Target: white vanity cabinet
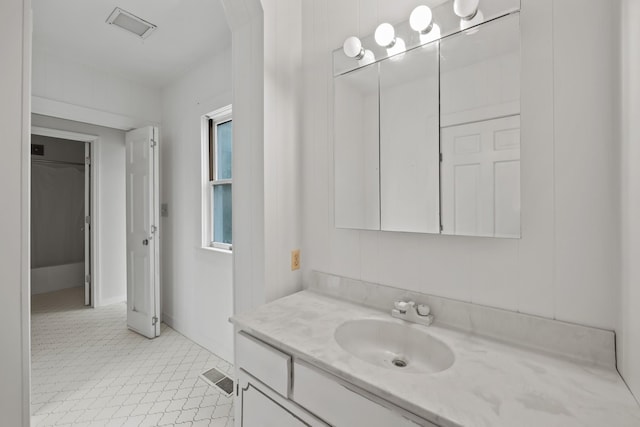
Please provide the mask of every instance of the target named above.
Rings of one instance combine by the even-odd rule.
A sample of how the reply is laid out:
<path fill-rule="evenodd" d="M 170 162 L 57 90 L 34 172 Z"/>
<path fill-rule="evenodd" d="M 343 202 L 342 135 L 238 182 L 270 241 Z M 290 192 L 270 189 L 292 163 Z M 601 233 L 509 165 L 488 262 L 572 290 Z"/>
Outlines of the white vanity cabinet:
<path fill-rule="evenodd" d="M 291 392 L 291 357 L 275 348 L 243 332 L 238 332 L 235 338 L 237 383 L 235 409 L 235 423 L 237 427 L 301 427 L 305 426 L 318 427 L 326 427 L 327 425 L 297 405 L 289 399 Z"/>
<path fill-rule="evenodd" d="M 367 427 L 416 427 L 420 426 L 437 427 L 433 424 L 418 418 L 371 394 L 359 389 L 351 384 L 300 361 L 294 363 L 294 374 L 295 386 L 293 390 L 293 400 L 309 411 L 315 414 L 333 426 L 340 427 L 360 426 Z"/>
<path fill-rule="evenodd" d="M 238 381 L 236 392 L 235 413 L 236 427 L 297 427 L 301 426 L 324 427 L 328 426 L 343 427 L 437 427 L 432 424 L 348 383 L 301 360 L 293 360 L 291 356 L 268 344 L 240 330 L 236 335 L 236 369 Z"/>
<path fill-rule="evenodd" d="M 327 425 L 290 401 L 279 395 L 255 378 L 241 370 L 238 380 L 238 398 L 236 402 L 236 426 L 251 427 L 327 427 Z"/>

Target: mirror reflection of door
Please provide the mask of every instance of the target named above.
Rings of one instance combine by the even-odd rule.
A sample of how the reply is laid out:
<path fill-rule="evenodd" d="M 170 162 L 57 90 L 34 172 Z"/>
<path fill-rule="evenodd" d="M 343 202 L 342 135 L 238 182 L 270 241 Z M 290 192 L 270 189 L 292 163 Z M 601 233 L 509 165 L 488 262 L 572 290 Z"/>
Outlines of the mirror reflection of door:
<path fill-rule="evenodd" d="M 443 233 L 450 234 L 496 237 L 519 237 L 520 233 L 520 119 L 518 115 L 509 117 L 449 127 L 442 130 L 442 147 L 443 159 L 441 169 L 441 182 L 443 198 Z"/>
<path fill-rule="evenodd" d="M 441 177 L 442 223 L 444 234 L 520 238 L 520 46 L 519 13 L 483 25 L 471 31 L 460 33 L 441 41 Z"/>

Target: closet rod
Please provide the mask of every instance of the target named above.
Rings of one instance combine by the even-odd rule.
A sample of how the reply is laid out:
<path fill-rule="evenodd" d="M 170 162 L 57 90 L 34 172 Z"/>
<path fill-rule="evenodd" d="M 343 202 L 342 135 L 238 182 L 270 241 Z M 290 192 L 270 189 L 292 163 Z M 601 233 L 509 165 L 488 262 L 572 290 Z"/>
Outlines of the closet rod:
<path fill-rule="evenodd" d="M 70 165 L 85 166 L 85 163 L 76 162 L 60 161 L 56 160 L 36 159 L 32 158 L 32 162 L 40 163 L 59 164 Z"/>

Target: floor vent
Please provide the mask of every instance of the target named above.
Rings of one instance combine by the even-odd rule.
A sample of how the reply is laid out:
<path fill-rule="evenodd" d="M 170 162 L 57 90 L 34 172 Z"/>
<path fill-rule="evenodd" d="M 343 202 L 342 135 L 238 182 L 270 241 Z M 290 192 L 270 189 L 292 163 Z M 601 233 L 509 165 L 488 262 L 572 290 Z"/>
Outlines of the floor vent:
<path fill-rule="evenodd" d="M 228 397 L 233 393 L 234 385 L 234 381 L 229 377 L 217 369 L 213 368 L 200 375 L 200 379 L 201 378 L 212 386 L 216 387 L 222 391 Z"/>

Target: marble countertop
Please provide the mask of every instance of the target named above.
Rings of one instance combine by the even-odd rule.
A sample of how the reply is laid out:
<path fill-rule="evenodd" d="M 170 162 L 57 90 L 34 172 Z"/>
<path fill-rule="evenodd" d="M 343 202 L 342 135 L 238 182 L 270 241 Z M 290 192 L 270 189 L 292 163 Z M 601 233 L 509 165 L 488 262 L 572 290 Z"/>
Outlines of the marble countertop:
<path fill-rule="evenodd" d="M 365 318 L 395 320 L 387 313 L 309 291 L 303 291 L 261 306 L 251 313 L 235 316 L 231 320 L 237 327 L 293 356 L 327 371 L 440 426 L 479 426 L 496 427 L 533 426 L 558 427 L 587 426 L 640 427 L 640 408 L 616 370 L 568 360 L 518 347 L 434 324 L 426 329 L 428 333 L 446 343 L 455 353 L 455 362 L 448 370 L 432 374 L 406 373 L 384 368 L 362 361 L 341 348 L 334 338 L 334 331 L 342 322 Z M 413 323 L 411 327 L 426 328 Z"/>

